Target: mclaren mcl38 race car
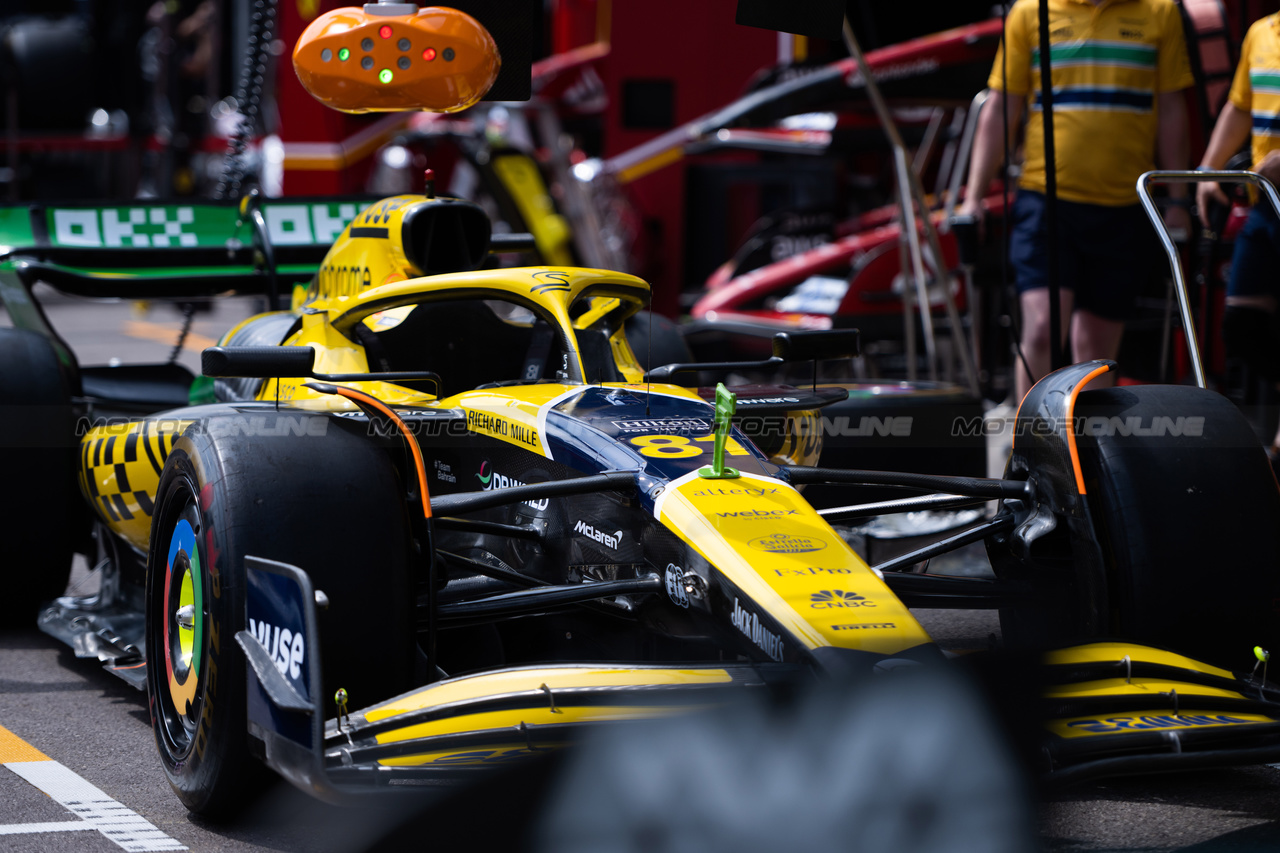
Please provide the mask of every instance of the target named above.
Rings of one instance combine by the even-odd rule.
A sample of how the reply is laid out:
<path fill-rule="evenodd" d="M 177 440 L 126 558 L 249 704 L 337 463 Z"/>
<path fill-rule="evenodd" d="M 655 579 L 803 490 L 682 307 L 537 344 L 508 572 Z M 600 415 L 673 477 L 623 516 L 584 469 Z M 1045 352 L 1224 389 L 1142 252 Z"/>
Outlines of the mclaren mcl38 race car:
<path fill-rule="evenodd" d="M 1038 770 L 1050 779 L 1280 759 L 1280 694 L 1254 662 L 1279 642 L 1280 491 L 1253 431 L 1228 401 L 1206 390 L 1165 386 L 1086 390 L 1112 363 L 1075 364 L 1045 377 L 1020 404 L 1006 476 L 992 479 L 880 471 L 872 455 L 857 469 L 822 468 L 818 410 L 848 395 L 832 387 L 684 387 L 678 380 L 856 355 L 856 331 L 782 332 L 760 362 L 639 364 L 624 324 L 650 301 L 647 283 L 624 273 L 567 266 L 495 267 L 491 253 L 533 247 L 532 236 L 496 235 L 480 206 L 428 192 L 373 202 L 315 198 L 218 204 L 46 205 L 0 208 L 0 296 L 13 327 L 0 328 L 0 439 L 9 481 L 0 494 L 4 618 L 29 620 L 146 691 L 160 762 L 181 802 L 198 814 L 226 813 L 251 791 L 261 763 L 313 794 L 335 800 L 396 785 L 436 786 L 567 745 L 589 732 L 751 696 L 947 663 L 910 608 L 999 608 L 1004 644 L 1047 652 L 1025 676 L 1040 688 Z M 493 40 L 452 10 L 368 6 L 318 17 L 293 52 L 310 91 L 344 109 L 462 108 L 485 94 L 498 64 Z M 36 283 L 91 297 L 202 299 L 229 292 L 265 294 L 273 310 L 243 321 L 203 354 L 203 377 L 173 365 L 80 366 L 34 297 Z M 831 524 L 890 512 L 982 506 L 998 506 L 970 529 L 870 567 Z M 984 540 L 995 576 L 958 579 L 917 570 L 934 555 Z M 373 62 L 409 60 L 399 42 L 456 37 L 456 61 L 375 74 Z M 904 497 L 815 510 L 804 488 L 898 487 Z M 97 596 L 63 596 L 73 552 L 89 556 L 101 578 Z M 367 27 L 370 63 L 343 63 Z M 457 76 L 453 100 L 436 101 L 446 76 Z"/>
<path fill-rule="evenodd" d="M 1043 687 L 1041 772 L 1052 780 L 1190 766 L 1280 760 L 1280 695 L 1254 664 L 1254 649 L 1277 648 L 1278 489 L 1251 428 L 1225 399 L 1195 387 L 1084 388 L 1113 364 L 1078 364 L 1047 376 L 1023 402 L 1004 479 L 950 477 L 822 467 L 812 413 L 845 393 L 817 387 L 691 389 L 671 382 L 681 373 L 737 370 L 737 364 L 674 364 L 643 371 L 623 328 L 650 298 L 644 281 L 608 270 L 561 267 L 484 268 L 498 243 L 480 207 L 448 198 L 397 196 L 368 206 L 326 201 L 146 208 L 38 206 L 4 210 L 0 291 L 15 328 L 0 329 L 0 432 L 12 481 L 2 496 L 6 617 L 32 620 L 147 692 L 157 748 L 174 790 L 192 812 L 228 810 L 262 762 L 303 789 L 333 799 L 398 780 L 443 781 L 571 742 L 586 730 L 805 682 L 946 663 L 910 608 L 1000 608 L 1004 643 L 1050 650 L 1033 677 Z M 80 367 L 32 297 L 37 281 L 72 293 L 136 298 L 295 289 L 291 307 L 248 318 L 203 355 L 204 378 L 171 366 Z M 989 504 L 999 507 L 970 530 L 877 566 L 867 566 L 831 524 L 886 512 Z M 853 355 L 856 332 L 780 333 L 771 363 Z M 917 569 L 932 555 L 985 539 L 995 578 L 938 577 Z M 900 499 L 815 511 L 802 492 L 814 483 L 900 487 Z M 61 597 L 73 550 L 96 559 L 103 586 L 95 598 Z"/>

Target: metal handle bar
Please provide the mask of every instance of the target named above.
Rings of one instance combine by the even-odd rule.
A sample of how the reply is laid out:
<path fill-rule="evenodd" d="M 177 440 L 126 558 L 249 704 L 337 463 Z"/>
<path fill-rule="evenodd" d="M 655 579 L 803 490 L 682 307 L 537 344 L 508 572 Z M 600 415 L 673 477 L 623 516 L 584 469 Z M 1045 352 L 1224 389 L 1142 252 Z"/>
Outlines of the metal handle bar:
<path fill-rule="evenodd" d="M 1266 194 L 1274 210 L 1280 215 L 1280 196 L 1271 181 L 1251 171 L 1217 170 L 1210 171 L 1172 170 L 1154 170 L 1142 174 L 1137 181 L 1137 191 L 1144 209 L 1156 230 L 1170 262 L 1189 352 L 1197 384 L 1200 388 L 1208 388 L 1200 356 L 1197 337 L 1179 257 L 1176 248 L 1150 195 L 1148 183 L 1195 183 L 1206 181 L 1253 184 Z"/>
<path fill-rule="evenodd" d="M 951 173 L 945 207 L 944 222 L 950 222 L 955 212 L 959 199 L 961 185 L 967 174 L 972 144 L 980 114 L 991 94 L 991 89 L 984 89 L 976 94 L 972 100 L 966 119 L 959 147 Z M 1007 182 L 1009 176 L 1005 175 L 1001 177 Z"/>

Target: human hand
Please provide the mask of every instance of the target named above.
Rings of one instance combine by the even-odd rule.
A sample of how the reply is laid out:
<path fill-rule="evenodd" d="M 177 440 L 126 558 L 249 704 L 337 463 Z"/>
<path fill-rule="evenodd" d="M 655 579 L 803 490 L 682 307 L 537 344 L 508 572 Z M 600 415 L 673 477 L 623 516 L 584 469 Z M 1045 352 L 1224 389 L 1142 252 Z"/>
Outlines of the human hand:
<path fill-rule="evenodd" d="M 976 225 L 976 233 L 979 240 L 985 239 L 985 226 L 986 210 L 979 197 L 967 196 L 955 210 L 953 216 L 954 220 L 970 220 Z"/>
<path fill-rule="evenodd" d="M 1211 204 L 1215 202 L 1224 205 L 1230 205 L 1230 201 L 1217 181 L 1204 181 L 1196 184 L 1196 204 L 1198 211 L 1198 216 L 1202 224 L 1206 228 L 1210 227 L 1208 216 Z"/>

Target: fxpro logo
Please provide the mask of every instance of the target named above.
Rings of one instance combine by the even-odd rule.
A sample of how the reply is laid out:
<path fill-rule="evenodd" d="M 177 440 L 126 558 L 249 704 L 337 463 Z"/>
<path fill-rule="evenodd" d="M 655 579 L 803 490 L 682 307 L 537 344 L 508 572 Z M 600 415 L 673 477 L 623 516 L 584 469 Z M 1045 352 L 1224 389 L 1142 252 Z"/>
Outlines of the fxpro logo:
<path fill-rule="evenodd" d="M 294 632 L 287 628 L 283 628 L 249 618 L 249 631 L 267 651 L 279 672 L 295 680 L 301 677 L 301 668 L 305 659 L 305 641 L 301 632 Z"/>
<path fill-rule="evenodd" d="M 484 491 L 501 490 L 528 485 L 523 482 L 494 471 L 488 459 L 482 461 L 479 473 L 475 475 L 482 485 Z M 549 499 L 545 498 L 538 500 L 531 500 L 522 502 L 527 506 L 540 511 L 546 510 L 549 505 Z"/>
<path fill-rule="evenodd" d="M 611 534 L 597 530 L 591 525 L 579 519 L 574 527 L 575 531 L 615 551 L 619 548 L 623 530 L 618 530 Z"/>

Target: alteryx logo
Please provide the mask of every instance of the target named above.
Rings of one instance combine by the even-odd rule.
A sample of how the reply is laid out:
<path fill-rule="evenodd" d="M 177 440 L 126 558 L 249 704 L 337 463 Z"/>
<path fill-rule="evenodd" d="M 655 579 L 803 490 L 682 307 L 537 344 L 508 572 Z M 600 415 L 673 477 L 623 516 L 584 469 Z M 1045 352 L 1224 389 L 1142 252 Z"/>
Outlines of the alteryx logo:
<path fill-rule="evenodd" d="M 483 460 L 479 472 L 474 475 L 481 482 L 484 491 L 501 490 L 528 485 L 523 482 L 497 472 L 493 469 L 489 460 Z M 546 510 L 549 505 L 549 499 L 544 499 L 524 501 L 525 505 L 538 511 Z"/>

